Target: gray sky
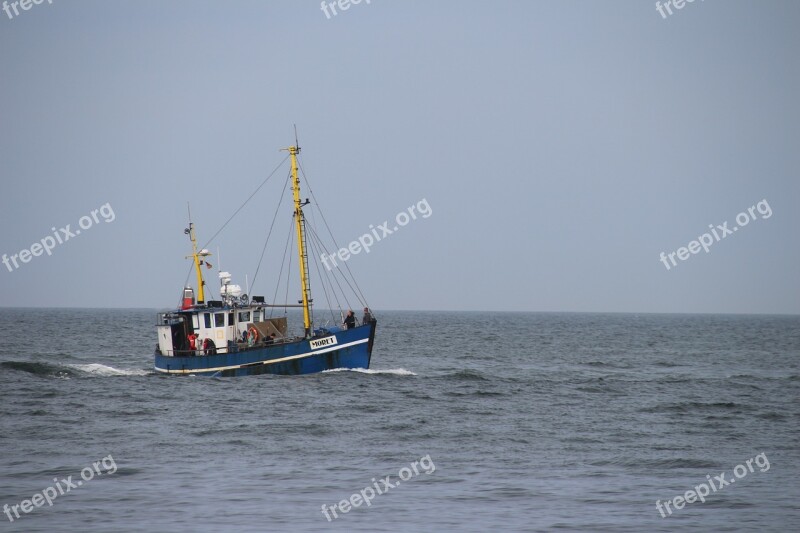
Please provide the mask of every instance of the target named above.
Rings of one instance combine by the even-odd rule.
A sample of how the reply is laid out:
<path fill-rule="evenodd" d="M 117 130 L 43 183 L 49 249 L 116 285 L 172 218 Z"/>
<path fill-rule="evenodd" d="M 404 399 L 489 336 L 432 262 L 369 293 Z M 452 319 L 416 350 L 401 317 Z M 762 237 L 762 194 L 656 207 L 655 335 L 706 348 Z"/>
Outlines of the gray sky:
<path fill-rule="evenodd" d="M 493 2 L 371 0 L 327 18 L 318 1 L 46 1 L 10 19 L 0 10 L 0 254 L 11 256 L 52 233 L 109 203 L 116 218 L 97 224 L 10 272 L 0 263 L 0 306 L 167 307 L 175 303 L 187 271 L 186 202 L 190 200 L 201 241 L 207 240 L 285 156 L 277 150 L 293 142 L 292 123 L 298 125 L 305 169 L 340 244 L 347 243 L 425 198 L 433 211 L 428 219 L 419 218 L 347 262 L 375 309 L 800 313 L 798 236 L 800 93 L 800 1 L 710 0 L 689 4 L 665 19 L 646 0 Z M 284 174 L 284 169 L 211 245 L 221 247 L 223 267 L 240 283 L 254 272 Z M 709 230 L 766 199 L 773 216 L 763 219 L 759 211 L 748 225 L 667 270 L 658 255 L 677 251 Z M 272 294 L 282 252 L 273 251 L 255 293 Z"/>

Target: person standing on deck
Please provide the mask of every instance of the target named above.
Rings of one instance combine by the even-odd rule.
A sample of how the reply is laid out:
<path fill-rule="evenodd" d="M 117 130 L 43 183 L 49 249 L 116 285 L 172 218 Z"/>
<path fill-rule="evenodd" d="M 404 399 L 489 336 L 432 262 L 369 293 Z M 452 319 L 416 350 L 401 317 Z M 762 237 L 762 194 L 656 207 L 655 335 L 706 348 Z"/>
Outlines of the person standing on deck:
<path fill-rule="evenodd" d="M 193 332 L 187 336 L 189 343 L 189 350 L 193 352 L 196 351 L 197 347 L 197 340 L 198 336 Z M 194 355 L 194 353 L 191 354 Z"/>
<path fill-rule="evenodd" d="M 345 329 L 351 329 L 355 327 L 355 318 L 353 310 L 349 310 L 344 322 Z"/>
<path fill-rule="evenodd" d="M 368 324 L 372 322 L 373 318 L 373 317 L 369 309 L 370 308 L 365 307 L 364 310 L 364 314 L 362 320 L 362 324 Z"/>

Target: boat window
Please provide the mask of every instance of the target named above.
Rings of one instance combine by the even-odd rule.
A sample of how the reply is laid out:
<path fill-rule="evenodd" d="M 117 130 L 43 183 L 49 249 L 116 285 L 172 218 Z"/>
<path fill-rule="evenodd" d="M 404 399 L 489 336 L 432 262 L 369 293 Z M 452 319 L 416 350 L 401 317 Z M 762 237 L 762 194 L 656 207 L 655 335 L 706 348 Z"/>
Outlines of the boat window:
<path fill-rule="evenodd" d="M 260 311 L 254 311 L 253 314 L 253 322 L 260 322 Z"/>
<path fill-rule="evenodd" d="M 232 312 L 230 312 L 228 316 L 228 325 L 230 326 L 235 325 L 234 318 L 234 313 Z"/>
<path fill-rule="evenodd" d="M 224 322 L 225 314 L 223 313 L 216 313 L 215 316 L 215 327 L 224 327 L 225 323 Z"/>
<path fill-rule="evenodd" d="M 239 321 L 242 322 L 249 322 L 250 320 L 250 312 L 240 312 L 239 315 Z"/>
<path fill-rule="evenodd" d="M 205 328 L 211 328 L 211 314 L 209 313 L 204 313 L 204 322 Z"/>

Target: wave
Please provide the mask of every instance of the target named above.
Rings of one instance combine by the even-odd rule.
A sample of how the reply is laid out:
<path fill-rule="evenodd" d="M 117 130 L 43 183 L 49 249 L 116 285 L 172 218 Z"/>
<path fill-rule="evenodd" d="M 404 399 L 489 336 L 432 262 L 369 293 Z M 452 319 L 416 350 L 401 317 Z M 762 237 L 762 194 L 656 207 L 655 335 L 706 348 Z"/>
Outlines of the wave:
<path fill-rule="evenodd" d="M 479 371 L 475 370 L 467 369 L 463 369 L 458 371 L 448 374 L 444 377 L 450 378 L 454 378 L 461 381 L 489 381 L 489 378 Z"/>
<path fill-rule="evenodd" d="M 354 369 L 340 368 L 323 371 L 323 373 L 346 372 L 352 372 L 368 374 L 385 375 L 410 376 L 416 376 L 417 374 L 411 371 L 402 368 L 396 369 L 370 369 L 358 368 Z"/>
<path fill-rule="evenodd" d="M 43 377 L 67 379 L 74 377 L 91 376 L 145 376 L 154 373 L 143 369 L 120 369 L 98 363 L 82 364 L 60 364 L 36 362 L 7 361 L 0 363 L 0 368 L 14 370 L 28 373 L 34 375 Z"/>
<path fill-rule="evenodd" d="M 67 364 L 66 366 L 89 374 L 103 376 L 144 376 L 153 374 L 155 372 L 142 369 L 119 369 L 109 366 L 97 363 L 92 363 L 90 364 Z"/>
<path fill-rule="evenodd" d="M 706 413 L 710 411 L 736 414 L 746 411 L 752 411 L 753 407 L 747 405 L 742 403 L 728 402 L 715 402 L 707 403 L 692 401 L 689 402 L 667 403 L 641 408 L 640 412 L 653 413 L 675 412 L 680 413 Z"/>
<path fill-rule="evenodd" d="M 721 466 L 720 462 L 705 459 L 693 458 L 666 458 L 660 459 L 637 457 L 622 457 L 611 459 L 603 459 L 587 463 L 593 466 L 603 467 L 612 466 L 629 466 L 647 468 L 660 471 L 664 470 L 679 469 L 695 469 L 712 470 Z"/>

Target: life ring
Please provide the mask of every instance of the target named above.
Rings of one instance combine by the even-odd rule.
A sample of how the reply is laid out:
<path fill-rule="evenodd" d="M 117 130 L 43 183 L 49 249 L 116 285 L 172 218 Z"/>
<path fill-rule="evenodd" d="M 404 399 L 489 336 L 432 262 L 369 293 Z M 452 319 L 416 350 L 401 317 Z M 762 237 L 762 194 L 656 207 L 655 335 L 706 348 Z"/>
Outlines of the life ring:
<path fill-rule="evenodd" d="M 258 330 L 253 326 L 251 326 L 248 330 L 248 346 L 252 346 L 258 341 L 259 335 Z"/>

